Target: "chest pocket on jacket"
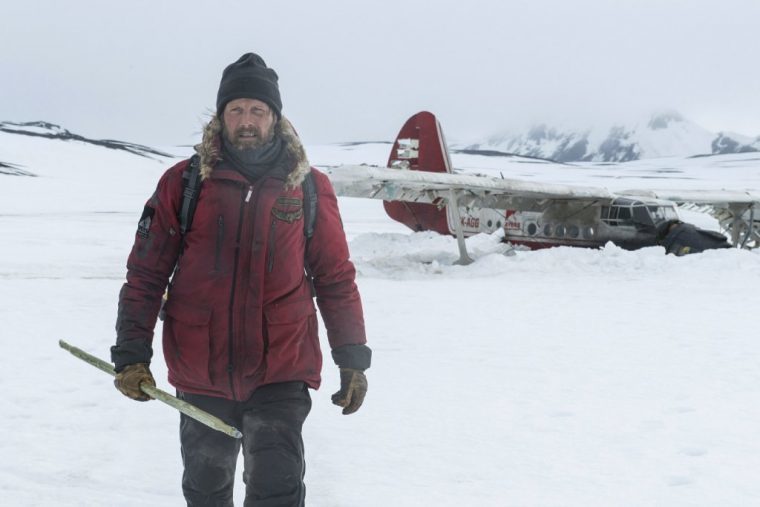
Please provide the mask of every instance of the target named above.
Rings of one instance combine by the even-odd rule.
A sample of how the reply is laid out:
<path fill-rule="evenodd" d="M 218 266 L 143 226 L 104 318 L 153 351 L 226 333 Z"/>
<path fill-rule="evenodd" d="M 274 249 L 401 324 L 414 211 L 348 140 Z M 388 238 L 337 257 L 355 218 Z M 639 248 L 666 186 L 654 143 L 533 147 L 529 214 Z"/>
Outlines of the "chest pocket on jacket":
<path fill-rule="evenodd" d="M 278 240 L 282 241 L 283 238 L 278 238 L 278 229 L 278 224 L 287 227 L 303 219 L 303 199 L 294 197 L 277 197 L 271 211 L 272 216 L 269 234 L 269 246 L 267 260 L 267 272 L 271 273 L 274 268 L 275 256 L 279 253 L 289 254 L 291 252 L 280 252 L 279 250 L 283 245 L 278 245 Z"/>
<path fill-rule="evenodd" d="M 275 219 L 291 224 L 303 217 L 303 202 L 301 198 L 282 197 L 278 197 L 272 209 L 272 214 Z"/>

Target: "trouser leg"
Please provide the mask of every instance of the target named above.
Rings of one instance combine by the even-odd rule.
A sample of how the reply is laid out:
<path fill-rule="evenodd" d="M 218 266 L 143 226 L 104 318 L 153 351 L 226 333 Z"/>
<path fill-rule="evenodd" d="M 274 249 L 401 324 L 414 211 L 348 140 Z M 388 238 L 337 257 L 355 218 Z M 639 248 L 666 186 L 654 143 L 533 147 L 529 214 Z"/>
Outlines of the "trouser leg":
<path fill-rule="evenodd" d="M 304 448 L 302 437 L 302 426 L 311 408 L 311 399 L 306 385 L 302 382 L 288 382 L 261 386 L 246 403 L 242 416 L 243 452 L 245 465 L 244 478 L 246 485 L 245 507 L 302 507 L 305 501 L 305 487 L 303 481 L 305 471 Z"/>
<path fill-rule="evenodd" d="M 184 468 L 182 483 L 183 491 L 188 507 L 232 507 L 234 478 L 237 458 L 240 448 L 240 440 L 226 435 L 182 414 L 180 424 L 181 449 Z M 229 424 L 237 427 L 236 414 L 237 402 L 220 398 L 184 393 L 179 393 L 180 398 L 220 418 Z"/>

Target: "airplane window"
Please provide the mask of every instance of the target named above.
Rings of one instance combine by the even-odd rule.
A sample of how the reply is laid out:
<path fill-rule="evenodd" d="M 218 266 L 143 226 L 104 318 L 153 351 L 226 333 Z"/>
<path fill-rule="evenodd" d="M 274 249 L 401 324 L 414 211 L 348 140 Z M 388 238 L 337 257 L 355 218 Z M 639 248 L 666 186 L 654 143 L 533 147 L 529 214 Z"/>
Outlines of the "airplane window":
<path fill-rule="evenodd" d="M 631 219 L 632 214 L 631 213 L 631 209 L 626 207 L 627 208 L 619 208 L 617 217 L 621 220 L 627 220 Z"/>
<path fill-rule="evenodd" d="M 572 238 L 577 238 L 579 235 L 579 231 L 580 233 L 578 226 L 572 225 L 568 227 L 568 235 Z"/>
<path fill-rule="evenodd" d="M 677 214 L 674 209 L 669 207 L 663 206 L 649 206 L 648 209 L 650 213 L 651 217 L 654 221 L 656 223 L 669 220 L 678 219 Z"/>
<path fill-rule="evenodd" d="M 534 236 L 537 232 L 537 225 L 534 223 L 529 223 L 527 227 L 527 231 L 529 235 Z"/>
<path fill-rule="evenodd" d="M 649 207 L 639 206 L 634 209 L 634 217 L 636 222 L 643 225 L 654 225 L 653 217 L 657 217 L 656 207 Z"/>
<path fill-rule="evenodd" d="M 564 237 L 566 230 L 564 225 L 558 225 L 555 230 L 555 233 L 557 237 Z"/>
<path fill-rule="evenodd" d="M 546 224 L 543 230 L 544 236 L 551 237 L 552 233 L 552 228 L 550 224 Z"/>
<path fill-rule="evenodd" d="M 593 227 L 592 226 L 588 226 L 583 229 L 583 237 L 587 239 L 593 238 L 595 233 L 595 231 Z"/>

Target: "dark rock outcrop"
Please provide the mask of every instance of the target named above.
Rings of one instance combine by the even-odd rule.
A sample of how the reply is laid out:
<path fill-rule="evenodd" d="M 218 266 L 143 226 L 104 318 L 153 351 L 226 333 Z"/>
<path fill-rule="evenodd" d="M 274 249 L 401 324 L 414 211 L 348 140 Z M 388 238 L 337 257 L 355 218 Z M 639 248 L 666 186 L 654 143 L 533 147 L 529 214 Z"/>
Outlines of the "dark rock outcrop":
<path fill-rule="evenodd" d="M 90 139 L 80 135 L 71 133 L 71 132 L 57 125 L 51 123 L 40 121 L 18 123 L 10 122 L 0 122 L 0 131 L 16 134 L 68 141 L 70 140 L 83 142 L 112 149 L 121 150 L 137 155 L 150 158 L 159 157 L 172 157 L 172 155 L 147 146 L 131 143 L 107 139 Z"/>

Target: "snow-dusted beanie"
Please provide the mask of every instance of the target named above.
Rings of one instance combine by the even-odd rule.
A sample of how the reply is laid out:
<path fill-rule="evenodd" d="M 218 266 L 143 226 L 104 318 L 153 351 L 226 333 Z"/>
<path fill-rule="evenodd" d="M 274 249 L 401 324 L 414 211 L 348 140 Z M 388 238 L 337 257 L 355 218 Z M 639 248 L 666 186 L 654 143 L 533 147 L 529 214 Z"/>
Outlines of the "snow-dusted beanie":
<path fill-rule="evenodd" d="M 229 101 L 240 98 L 258 99 L 268 104 L 280 119 L 282 104 L 278 84 L 278 75 L 273 69 L 269 68 L 261 57 L 254 53 L 246 53 L 235 62 L 226 67 L 221 78 L 217 99 L 217 115 L 221 118 L 224 108 Z"/>

